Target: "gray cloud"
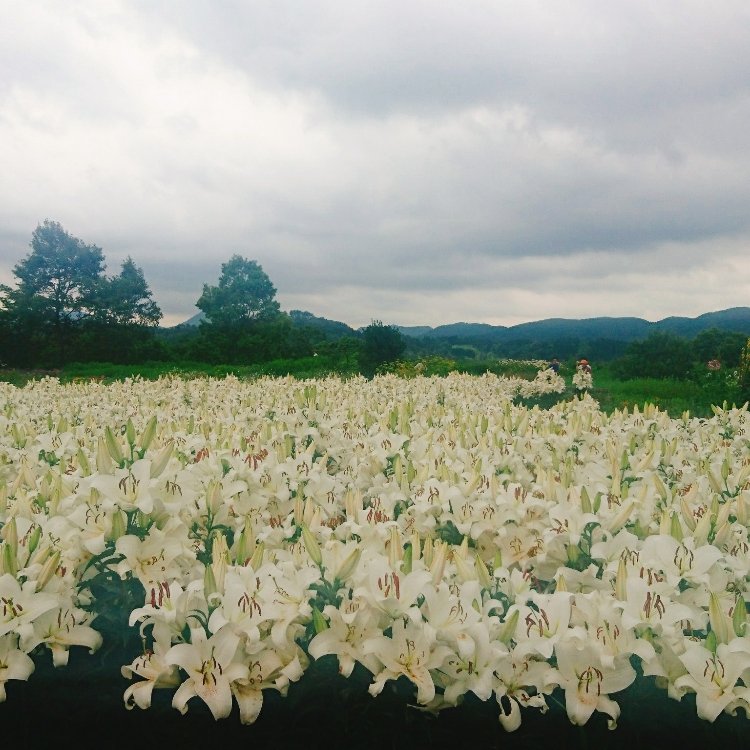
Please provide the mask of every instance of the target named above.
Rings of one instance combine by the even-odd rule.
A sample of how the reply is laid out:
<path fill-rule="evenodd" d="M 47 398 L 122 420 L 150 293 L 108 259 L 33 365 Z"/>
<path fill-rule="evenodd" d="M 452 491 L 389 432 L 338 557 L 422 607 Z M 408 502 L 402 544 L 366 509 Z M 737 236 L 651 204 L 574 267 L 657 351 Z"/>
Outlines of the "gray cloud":
<path fill-rule="evenodd" d="M 511 322 L 557 316 L 700 314 L 711 309 L 747 304 L 750 273 L 741 262 L 750 234 L 747 121 L 750 117 L 750 9 L 742 2 L 601 3 L 588 0 L 556 5 L 475 0 L 451 6 L 429 2 L 210 2 L 206 0 L 82 4 L 64 8 L 51 1 L 12 5 L 0 39 L 0 159 L 7 169 L 0 183 L 0 277 L 8 282 L 13 265 L 27 253 L 32 230 L 46 216 L 61 222 L 70 233 L 103 247 L 111 272 L 129 254 L 141 265 L 170 324 L 191 315 L 204 282 L 215 283 L 221 263 L 234 253 L 257 259 L 275 282 L 281 303 L 361 325 L 375 318 L 410 324 L 473 320 Z"/>

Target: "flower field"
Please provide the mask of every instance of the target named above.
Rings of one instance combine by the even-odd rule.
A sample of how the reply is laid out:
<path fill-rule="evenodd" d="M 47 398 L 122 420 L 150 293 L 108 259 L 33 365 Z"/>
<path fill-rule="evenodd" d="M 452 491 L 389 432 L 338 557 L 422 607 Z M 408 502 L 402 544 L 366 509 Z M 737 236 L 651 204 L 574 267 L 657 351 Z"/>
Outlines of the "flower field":
<path fill-rule="evenodd" d="M 559 704 L 573 726 L 604 719 L 614 731 L 622 711 L 618 695 L 643 682 L 668 700 L 689 702 L 704 723 L 724 719 L 745 725 L 750 708 L 750 633 L 746 633 L 750 572 L 750 439 L 747 409 L 716 408 L 712 419 L 673 418 L 653 407 L 604 414 L 590 397 L 563 399 L 551 409 L 521 407 L 517 399 L 564 390 L 563 380 L 542 370 L 535 380 L 465 376 L 320 380 L 208 378 L 63 384 L 48 378 L 20 388 L 0 383 L 0 701 L 11 708 L 20 682 L 34 682 L 36 666 L 51 664 L 59 674 L 96 659 L 118 637 L 130 650 L 120 664 L 121 708 L 147 713 L 166 696 L 178 715 L 203 705 L 214 718 L 252 724 L 324 664 L 335 663 L 337 679 L 382 697 L 406 686 L 404 702 L 442 716 L 465 704 L 489 706 L 502 729 L 512 732 Z"/>

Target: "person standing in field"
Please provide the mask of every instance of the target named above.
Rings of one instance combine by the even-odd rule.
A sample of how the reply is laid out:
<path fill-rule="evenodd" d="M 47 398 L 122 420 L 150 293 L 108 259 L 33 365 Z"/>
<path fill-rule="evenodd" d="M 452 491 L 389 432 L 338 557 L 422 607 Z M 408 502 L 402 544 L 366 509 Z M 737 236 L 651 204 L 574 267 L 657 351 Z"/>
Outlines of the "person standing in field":
<path fill-rule="evenodd" d="M 592 370 L 590 363 L 584 358 L 577 362 L 575 375 L 573 377 L 573 385 L 577 395 L 581 396 L 584 393 L 592 388 L 593 383 Z"/>

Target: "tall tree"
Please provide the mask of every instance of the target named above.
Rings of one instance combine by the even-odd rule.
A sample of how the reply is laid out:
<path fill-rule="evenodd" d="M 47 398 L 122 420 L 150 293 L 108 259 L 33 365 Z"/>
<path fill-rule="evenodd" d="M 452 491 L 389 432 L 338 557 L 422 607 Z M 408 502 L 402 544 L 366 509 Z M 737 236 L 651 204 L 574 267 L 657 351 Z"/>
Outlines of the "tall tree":
<path fill-rule="evenodd" d="M 204 284 L 202 294 L 196 304 L 206 315 L 214 326 L 229 327 L 261 321 L 270 321 L 280 313 L 280 307 L 275 298 L 276 290 L 270 279 L 258 263 L 235 254 L 221 266 L 221 273 L 217 287 Z"/>
<path fill-rule="evenodd" d="M 31 242 L 31 253 L 14 267 L 13 272 L 18 281 L 17 288 L 2 287 L 3 303 L 7 316 L 28 347 L 43 345 L 39 355 L 50 357 L 57 364 L 65 360 L 74 329 L 95 311 L 97 294 L 104 268 L 104 258 L 101 248 L 87 244 L 66 232 L 60 224 L 47 219 L 34 230 Z M 30 332 L 30 337 L 23 335 Z"/>
<path fill-rule="evenodd" d="M 135 361 L 137 357 L 153 356 L 153 329 L 161 317 L 161 311 L 153 299 L 142 272 L 129 257 L 123 264 L 120 274 L 111 278 L 104 276 L 105 263 L 102 249 L 70 235 L 59 223 L 47 219 L 32 234 L 30 254 L 16 265 L 13 272 L 17 280 L 15 288 L 0 286 L 0 360 L 23 366 L 59 366 L 70 360 L 108 359 L 112 361 Z"/>
<path fill-rule="evenodd" d="M 406 348 L 406 343 L 400 331 L 393 326 L 385 325 L 380 321 L 374 320 L 363 332 L 363 341 L 359 356 L 360 367 L 364 375 L 372 376 L 380 365 L 395 361 L 402 355 Z"/>
<path fill-rule="evenodd" d="M 122 264 L 120 274 L 109 279 L 103 280 L 100 285 L 98 317 L 103 317 L 107 322 L 119 325 L 156 326 L 163 315 L 157 303 L 153 300 L 151 291 L 145 279 L 142 269 L 135 264 L 130 256 Z"/>

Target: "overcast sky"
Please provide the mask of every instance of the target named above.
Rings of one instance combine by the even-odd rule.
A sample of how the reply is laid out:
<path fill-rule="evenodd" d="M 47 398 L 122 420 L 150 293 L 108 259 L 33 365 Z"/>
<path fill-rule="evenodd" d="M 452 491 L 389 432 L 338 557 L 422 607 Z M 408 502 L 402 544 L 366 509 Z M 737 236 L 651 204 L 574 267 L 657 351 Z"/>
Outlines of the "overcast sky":
<path fill-rule="evenodd" d="M 375 319 L 409 326 L 464 321 L 509 325 L 552 317 L 638 316 L 651 320 L 750 305 L 750 7 L 748 0 L 455 0 L 87 0 L 0 0 L 0 282 L 13 283 L 12 267 L 30 252 L 31 233 L 47 217 L 81 240 L 102 247 L 111 275 L 128 254 L 142 269 L 169 326 L 192 316 L 204 282 L 216 284 L 222 264 L 235 253 L 258 261 L 276 286 L 282 310 L 301 309 L 359 327 Z"/>

